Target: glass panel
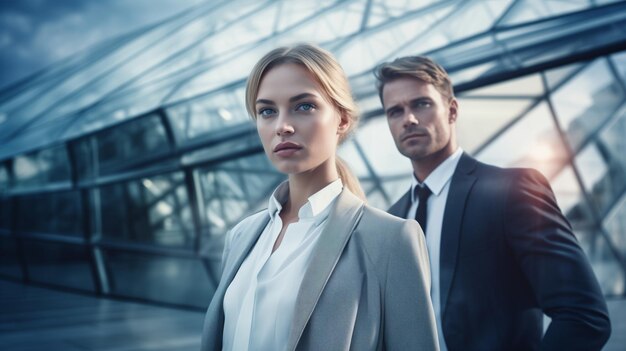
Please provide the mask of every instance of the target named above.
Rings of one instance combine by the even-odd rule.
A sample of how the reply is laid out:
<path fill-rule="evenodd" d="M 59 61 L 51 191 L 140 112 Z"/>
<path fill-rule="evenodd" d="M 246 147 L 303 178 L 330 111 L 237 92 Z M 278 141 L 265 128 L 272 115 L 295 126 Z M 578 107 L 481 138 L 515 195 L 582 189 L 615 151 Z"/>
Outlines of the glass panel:
<path fill-rule="evenodd" d="M 431 6 L 439 1 L 417 1 L 395 0 L 372 0 L 371 8 L 368 23 L 368 27 L 370 27 L 388 21 L 406 14 L 406 13 L 426 8 L 426 7 Z"/>
<path fill-rule="evenodd" d="M 61 192 L 45 193 L 33 195 L 20 196 L 15 198 L 16 204 L 16 231 L 21 232 L 49 233 L 78 236 L 83 237 L 82 228 L 82 211 L 80 201 L 80 193 L 77 191 L 65 191 Z"/>
<path fill-rule="evenodd" d="M 481 161 L 503 167 L 529 167 L 537 169 L 550 179 L 564 168 L 568 161 L 568 154 L 562 143 L 546 103 L 542 102 L 521 119 L 509 128 L 494 141 L 487 146 L 478 156 Z"/>
<path fill-rule="evenodd" d="M 559 173 L 550 183 L 556 197 L 558 205 L 569 221 L 575 230 L 586 230 L 594 227 L 594 222 L 590 208 L 585 199 L 579 183 L 576 178 L 573 170 L 571 166 L 567 166 L 564 170 Z"/>
<path fill-rule="evenodd" d="M 626 52 L 622 52 L 611 56 L 611 62 L 612 60 L 614 66 L 618 71 L 620 75 L 620 77 L 622 81 L 626 81 Z"/>
<path fill-rule="evenodd" d="M 104 256 L 111 275 L 110 281 L 112 294 L 147 299 L 155 301 L 202 307 L 208 306 L 216 287 L 215 278 L 210 278 L 200 260 L 194 259 L 119 252 L 106 250 Z M 211 263 L 219 266 L 219 261 Z"/>
<path fill-rule="evenodd" d="M 82 246 L 38 241 L 22 240 L 27 263 L 29 279 L 33 281 L 74 288 L 82 290 L 95 291 L 94 282 L 89 261 L 88 249 Z"/>
<path fill-rule="evenodd" d="M 180 143 L 211 132 L 217 132 L 222 128 L 250 121 L 250 120 L 243 104 L 245 100 L 244 92 L 244 88 L 242 87 L 234 91 L 229 91 L 216 94 L 189 102 L 186 102 L 167 109 L 167 113 L 176 136 Z"/>
<path fill-rule="evenodd" d="M 522 0 L 517 3 L 512 11 L 509 12 L 502 22 L 504 24 L 508 25 L 519 24 L 525 22 L 537 20 L 571 12 L 579 11 L 587 8 L 591 6 L 589 0 L 572 0 L 568 1 L 542 0 Z"/>
<path fill-rule="evenodd" d="M 6 230 L 7 231 L 11 231 L 12 213 L 12 200 L 9 198 L 4 198 L 0 197 L 0 231 Z"/>
<path fill-rule="evenodd" d="M 17 244 L 15 238 L 3 235 L 0 235 L 0 276 L 6 276 L 21 279 L 22 277 L 21 266 L 19 262 L 18 249 Z"/>
<path fill-rule="evenodd" d="M 604 213 L 615 200 L 615 198 L 626 185 L 626 177 L 623 168 L 619 165 L 615 163 L 607 164 L 604 150 L 598 147 L 598 144 L 593 143 L 587 146 L 580 154 L 576 156 L 575 162 L 579 170 L 584 185 L 591 197 L 593 203 L 600 213 Z"/>
<path fill-rule="evenodd" d="M 8 165 L 5 163 L 0 163 L 0 195 L 4 194 L 9 188 L 10 184 L 10 180 L 9 176 Z"/>
<path fill-rule="evenodd" d="M 545 72 L 546 80 L 549 89 L 553 89 L 562 83 L 566 80 L 571 78 L 572 75 L 577 73 L 585 64 L 575 64 L 567 66 L 558 68 L 549 70 L 550 71 Z"/>
<path fill-rule="evenodd" d="M 609 215 L 604 222 L 604 227 L 610 238 L 612 243 L 621 254 L 624 257 L 626 257 L 626 196 L 622 195 L 622 198 L 618 205 L 614 207 Z"/>
<path fill-rule="evenodd" d="M 75 151 L 77 156 L 78 172 L 81 180 L 94 178 L 104 175 L 116 173 L 141 163 L 154 156 L 168 152 L 170 148 L 165 129 L 158 115 L 149 115 L 88 137 L 82 139 L 76 142 Z"/>
<path fill-rule="evenodd" d="M 600 59 L 595 61 L 564 86 L 551 96 L 556 113 L 562 127 L 565 131 L 574 149 L 578 148 L 585 139 L 611 115 L 623 100 L 623 93 L 620 87 L 609 70 L 605 59 Z"/>
<path fill-rule="evenodd" d="M 14 160 L 13 168 L 14 166 L 15 184 L 16 188 L 29 188 L 43 186 L 49 184 L 57 184 L 71 181 L 71 174 L 68 156 L 64 145 L 60 145 L 25 155 L 17 156 Z"/>
<path fill-rule="evenodd" d="M 387 208 L 398 200 L 410 189 L 412 178 L 412 171 L 410 171 L 402 177 L 397 177 L 386 179 L 382 182 L 384 188 L 390 201 L 386 206 L 381 208 L 386 210 Z"/>
<path fill-rule="evenodd" d="M 394 141 L 389 130 L 386 117 L 382 116 L 376 117 L 362 124 L 355 132 L 354 138 L 358 141 L 369 160 L 374 171 L 381 177 L 392 175 L 404 175 L 409 174 L 413 171 L 409 160 L 398 152 Z"/>
<path fill-rule="evenodd" d="M 361 154 L 359 153 L 355 144 L 355 141 L 351 140 L 346 140 L 346 142 L 341 145 L 337 153 L 348 166 L 353 174 L 359 178 L 368 177 L 370 176 L 370 172 L 369 172 Z M 369 156 L 365 155 L 366 156 L 369 161 Z"/>
<path fill-rule="evenodd" d="M 595 274 L 605 295 L 612 296 L 623 295 L 625 291 L 624 273 L 606 241 L 600 232 L 592 231 L 576 231 L 575 234 L 579 241 L 579 243 L 589 259 Z"/>
<path fill-rule="evenodd" d="M 516 99 L 488 99 L 468 98 L 458 97 L 460 116 L 456 121 L 457 139 L 460 146 L 471 154 L 489 138 L 529 108 L 534 101 L 529 99 L 518 100 Z"/>
<path fill-rule="evenodd" d="M 603 155 L 609 164 L 616 168 L 626 169 L 626 148 L 626 138 L 624 137 L 626 134 L 626 106 L 623 106 L 612 121 L 606 125 L 600 135 L 600 139 L 596 142 L 603 152 Z"/>
<path fill-rule="evenodd" d="M 212 257 L 221 255 L 223 235 L 244 217 L 252 213 L 259 208 L 266 208 L 269 197 L 274 190 L 286 177 L 282 174 L 277 172 L 263 153 L 222 163 L 213 167 L 198 169 L 196 175 L 199 181 L 201 191 L 204 227 L 202 245 L 202 252 Z"/>
<path fill-rule="evenodd" d="M 491 97 L 496 96 L 506 96 L 513 97 L 517 96 L 530 97 L 528 96 L 538 97 L 544 93 L 543 84 L 541 78 L 537 73 L 536 75 L 527 76 L 499 83 L 476 89 L 463 93 L 463 96 L 473 97 L 478 96 L 487 96 Z"/>
<path fill-rule="evenodd" d="M 114 241 L 144 243 L 162 246 L 192 248 L 195 240 L 195 235 L 191 210 L 182 172 L 178 172 L 167 175 L 158 176 L 104 186 L 91 191 L 92 231 L 97 238 L 101 237 L 107 241 Z"/>

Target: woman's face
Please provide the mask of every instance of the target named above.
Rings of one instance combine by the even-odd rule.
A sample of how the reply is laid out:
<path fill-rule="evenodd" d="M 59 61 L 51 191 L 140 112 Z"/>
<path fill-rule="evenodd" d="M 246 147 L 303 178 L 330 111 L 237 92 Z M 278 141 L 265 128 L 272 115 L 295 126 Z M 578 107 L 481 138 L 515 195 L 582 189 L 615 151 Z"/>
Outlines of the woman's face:
<path fill-rule="evenodd" d="M 342 118 L 338 110 L 327 98 L 312 74 L 299 64 L 285 63 L 272 68 L 263 77 L 259 87 L 255 105 L 257 129 L 266 154 L 279 171 L 288 174 L 297 174 L 335 167 L 335 154 L 340 134 L 346 132 L 349 122 L 347 118 Z"/>

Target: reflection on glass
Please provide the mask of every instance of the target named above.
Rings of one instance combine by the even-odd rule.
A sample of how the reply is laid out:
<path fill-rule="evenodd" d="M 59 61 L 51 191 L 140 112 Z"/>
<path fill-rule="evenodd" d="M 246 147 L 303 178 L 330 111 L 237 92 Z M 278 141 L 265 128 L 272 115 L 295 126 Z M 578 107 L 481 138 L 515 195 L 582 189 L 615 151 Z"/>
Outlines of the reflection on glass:
<path fill-rule="evenodd" d="M 604 157 L 606 157 L 608 163 L 612 165 L 612 167 L 626 169 L 626 138 L 624 137 L 626 134 L 626 106 L 623 106 L 612 121 L 606 125 L 600 135 L 600 139 L 597 143 L 602 148 Z"/>
<path fill-rule="evenodd" d="M 544 93 L 543 83 L 538 73 L 533 75 L 525 76 L 520 78 L 509 80 L 484 87 L 468 91 L 464 96 L 472 97 L 483 96 L 488 97 L 501 96 L 505 96 L 510 98 L 515 96 L 524 97 L 538 97 Z M 498 101 L 492 100 L 493 103 Z"/>
<path fill-rule="evenodd" d="M 44 186 L 48 184 L 57 184 L 61 182 L 70 182 L 70 167 L 68 157 L 65 146 L 62 145 L 41 150 L 36 152 L 18 156 L 14 159 L 13 164 L 15 179 L 15 186 L 18 188 L 28 188 Z"/>
<path fill-rule="evenodd" d="M 8 190 L 10 185 L 9 182 L 10 181 L 9 176 L 8 165 L 5 163 L 0 163 L 0 195 L 1 195 L 7 190 Z"/>
<path fill-rule="evenodd" d="M 456 122 L 457 138 L 459 145 L 467 152 L 472 153 L 502 128 L 524 112 L 531 104 L 534 101 L 530 99 L 498 99 L 476 98 L 465 98 L 461 97 L 458 99 L 460 115 Z"/>
<path fill-rule="evenodd" d="M 92 224 L 92 230 L 95 235 L 109 241 L 142 243 L 174 247 L 192 248 L 194 243 L 195 235 L 189 202 L 182 172 L 177 172 L 172 174 L 140 179 L 128 182 L 109 185 L 93 190 L 91 200 L 93 217 Z"/>
<path fill-rule="evenodd" d="M 265 208 L 269 197 L 277 185 L 285 179 L 284 175 L 277 172 L 263 153 L 257 155 L 241 158 L 237 160 L 222 163 L 216 166 L 197 170 L 197 175 L 200 185 L 202 196 L 204 235 L 202 242 L 202 251 L 210 256 L 221 253 L 223 238 L 224 234 L 243 218 L 259 208 Z"/>
<path fill-rule="evenodd" d="M 82 246 L 38 241 L 22 240 L 28 269 L 28 277 L 33 281 L 91 291 L 95 291 L 93 278 L 89 262 L 88 248 Z"/>
<path fill-rule="evenodd" d="M 602 143 L 594 143 L 588 145 L 575 159 L 576 166 L 578 167 L 584 185 L 592 200 L 592 203 L 601 214 L 605 212 L 614 202 L 617 195 L 621 193 L 626 185 L 626 177 L 623 169 L 620 164 L 613 162 L 607 163 L 607 153 Z"/>
<path fill-rule="evenodd" d="M 618 262 L 603 236 L 599 232 L 587 231 L 575 231 L 575 234 L 578 239 L 580 245 L 587 256 L 591 264 L 595 274 L 605 295 L 612 296 L 619 295 L 623 295 L 625 291 L 625 287 L 624 274 Z"/>
<path fill-rule="evenodd" d="M 16 231 L 21 232 L 48 233 L 77 236 L 83 237 L 82 224 L 82 208 L 80 202 L 80 195 L 78 191 L 63 191 L 61 192 L 43 193 L 39 194 L 20 196 L 15 198 L 16 207 L 15 211 Z"/>
<path fill-rule="evenodd" d="M 579 183 L 576 178 L 573 170 L 571 166 L 567 166 L 564 170 L 559 173 L 551 182 L 551 186 L 555 194 L 559 207 L 572 225 L 574 229 L 586 229 L 593 228 L 594 224 L 592 215 L 584 197 Z"/>
<path fill-rule="evenodd" d="M 21 279 L 22 277 L 21 267 L 19 262 L 17 245 L 15 239 L 11 237 L 3 235 L 0 235 L 0 276 L 6 276 L 14 278 Z"/>
<path fill-rule="evenodd" d="M 615 110 L 623 99 L 623 92 L 610 71 L 605 59 L 598 59 L 592 63 L 571 80 L 552 95 L 552 102 L 561 126 L 566 132 L 568 138 L 574 149 L 578 148 L 595 129 L 602 125 Z"/>
<path fill-rule="evenodd" d="M 216 287 L 216 278 L 210 277 L 200 260 L 196 259 L 160 256 L 112 251 L 105 251 L 105 260 L 111 274 L 110 281 L 111 293 L 115 295 L 128 296 L 183 305 L 203 307 L 208 306 Z M 214 265 L 219 265 L 219 261 L 210 263 Z"/>
<path fill-rule="evenodd" d="M 360 144 L 368 158 L 373 169 L 377 175 L 383 177 L 393 175 L 404 175 L 409 174 L 413 171 L 409 160 L 398 152 L 394 141 L 391 134 L 385 117 L 370 120 L 360 126 L 353 136 Z"/>
<path fill-rule="evenodd" d="M 622 257 L 626 257 L 626 196 L 622 195 L 621 200 L 618 205 L 614 207 L 609 215 L 604 222 L 604 227 L 614 247 L 621 253 Z"/>
<path fill-rule="evenodd" d="M 240 89 L 212 95 L 201 99 L 173 106 L 166 111 L 168 115 L 175 134 L 179 143 L 183 143 L 188 140 L 214 132 L 219 132 L 222 128 L 238 124 L 250 120 L 243 104 L 245 98 L 243 95 L 243 88 Z"/>
<path fill-rule="evenodd" d="M 100 176 L 119 172 L 134 165 L 148 157 L 169 151 L 169 145 L 164 127 L 159 116 L 150 115 L 82 139 L 76 143 L 75 151 L 77 160 L 79 175 L 80 179 L 92 179 Z"/>
<path fill-rule="evenodd" d="M 520 120 L 510 127 L 494 141 L 487 146 L 478 156 L 481 161 L 503 167 L 528 167 L 537 169 L 549 179 L 560 172 L 568 162 L 568 156 L 555 127 L 553 120 L 545 102 L 542 102 Z"/>

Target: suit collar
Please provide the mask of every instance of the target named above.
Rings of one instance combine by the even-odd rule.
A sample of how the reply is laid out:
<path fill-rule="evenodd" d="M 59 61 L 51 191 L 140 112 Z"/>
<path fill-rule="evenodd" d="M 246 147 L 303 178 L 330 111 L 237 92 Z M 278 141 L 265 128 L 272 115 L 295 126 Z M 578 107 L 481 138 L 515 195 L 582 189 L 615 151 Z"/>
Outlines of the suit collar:
<path fill-rule="evenodd" d="M 320 237 L 304 276 L 296 300 L 297 312 L 294 317 L 286 350 L 295 350 L 298 343 L 327 282 L 339 259 L 362 213 L 363 202 L 344 187 L 329 215 L 328 221 Z"/>
<path fill-rule="evenodd" d="M 451 181 L 449 193 L 446 203 L 441 235 L 440 264 L 440 273 L 441 315 L 443 320 L 445 315 L 449 293 L 454 277 L 456 266 L 460 238 L 462 234 L 462 225 L 466 204 L 471 190 L 477 178 L 473 173 L 477 165 L 477 161 L 465 153 L 463 153 Z"/>

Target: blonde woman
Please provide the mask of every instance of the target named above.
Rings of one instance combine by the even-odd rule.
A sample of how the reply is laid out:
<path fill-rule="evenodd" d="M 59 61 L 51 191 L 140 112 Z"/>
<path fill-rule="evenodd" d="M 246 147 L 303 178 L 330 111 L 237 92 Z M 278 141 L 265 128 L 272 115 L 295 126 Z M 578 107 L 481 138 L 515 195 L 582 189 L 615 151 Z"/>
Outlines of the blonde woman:
<path fill-rule="evenodd" d="M 257 63 L 249 77 L 246 92 L 246 108 L 255 122 L 266 154 L 276 168 L 289 176 L 288 180 L 280 185 L 269 199 L 268 208 L 245 219 L 227 234 L 222 265 L 222 278 L 207 312 L 201 350 L 438 350 L 435 320 L 429 295 L 430 283 L 428 259 L 422 231 L 416 221 L 399 219 L 364 204 L 365 197 L 358 181 L 336 155 L 337 147 L 357 125 L 358 113 L 344 72 L 331 54 L 316 46 L 303 44 L 272 50 Z"/>

